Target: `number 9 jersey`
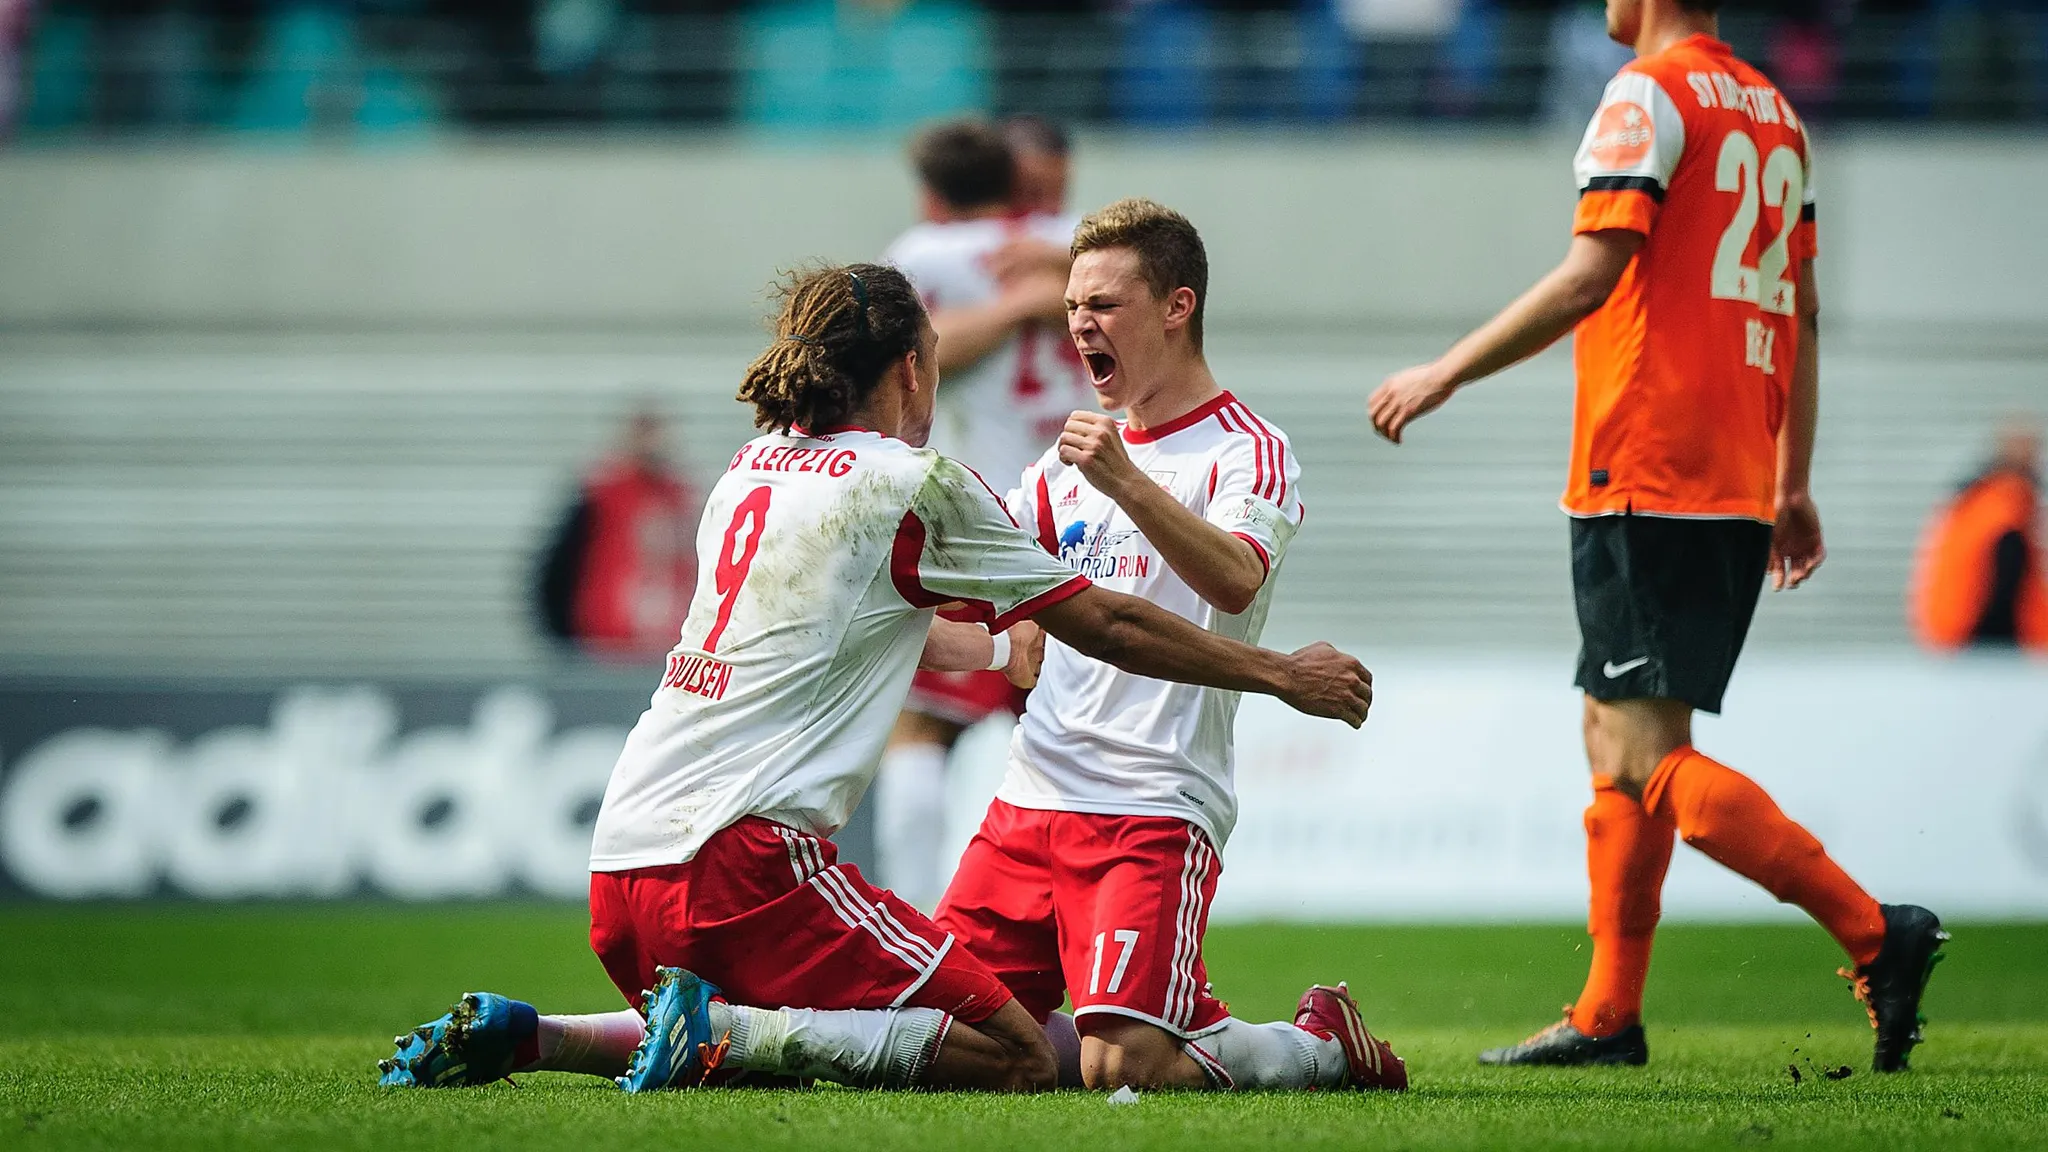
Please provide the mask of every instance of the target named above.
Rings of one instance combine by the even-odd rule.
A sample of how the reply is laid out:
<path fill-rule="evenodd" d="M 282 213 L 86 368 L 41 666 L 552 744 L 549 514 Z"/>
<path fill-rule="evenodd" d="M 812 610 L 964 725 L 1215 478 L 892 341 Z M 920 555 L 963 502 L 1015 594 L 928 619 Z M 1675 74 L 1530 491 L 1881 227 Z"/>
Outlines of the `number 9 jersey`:
<path fill-rule="evenodd" d="M 1611 81 L 1578 151 L 1575 165 L 1580 195 L 1573 232 L 1633 231 L 1646 239 L 1608 300 L 1576 329 L 1575 444 L 1563 508 L 1577 516 L 1637 513 L 1770 521 L 1775 513 L 1777 442 L 1796 361 L 1799 269 L 1817 254 L 1811 155 L 1803 123 L 1772 83 L 1718 40 L 1700 34 L 1630 63 Z"/>
<path fill-rule="evenodd" d="M 688 862 L 711 836 L 749 815 L 826 838 L 842 827 L 865 792 L 920 659 L 935 608 L 948 605 L 997 632 L 1090 584 L 1039 548 L 974 472 L 954 460 L 871 431 L 846 429 L 820 434 L 770 433 L 744 446 L 710 494 L 697 538 L 700 571 L 694 600 L 649 707 L 632 730 L 610 778 L 593 834 L 592 872 L 616 872 Z"/>

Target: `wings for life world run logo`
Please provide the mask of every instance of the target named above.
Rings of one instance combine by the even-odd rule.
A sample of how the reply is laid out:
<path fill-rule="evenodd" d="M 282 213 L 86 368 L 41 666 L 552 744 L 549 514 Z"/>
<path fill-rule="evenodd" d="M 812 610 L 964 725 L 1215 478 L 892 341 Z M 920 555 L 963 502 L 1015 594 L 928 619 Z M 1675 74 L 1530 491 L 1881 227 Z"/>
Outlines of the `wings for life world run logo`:
<path fill-rule="evenodd" d="M 1092 525 L 1085 521 L 1074 521 L 1064 529 L 1059 539 L 1059 560 L 1094 581 L 1118 578 L 1143 578 L 1149 574 L 1151 556 L 1133 548 L 1119 549 L 1119 545 L 1139 536 L 1136 530 L 1109 532 L 1106 524 Z"/>

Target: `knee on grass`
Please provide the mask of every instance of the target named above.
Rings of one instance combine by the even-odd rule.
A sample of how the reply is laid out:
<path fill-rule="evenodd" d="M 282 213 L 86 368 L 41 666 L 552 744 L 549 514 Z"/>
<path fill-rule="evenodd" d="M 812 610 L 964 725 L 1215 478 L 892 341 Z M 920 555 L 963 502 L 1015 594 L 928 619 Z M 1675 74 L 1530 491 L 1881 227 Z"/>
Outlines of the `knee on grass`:
<path fill-rule="evenodd" d="M 1139 1090 L 1202 1086 L 1204 1082 L 1199 1068 L 1185 1055 L 1180 1039 L 1153 1025 L 1135 1021 L 1096 1026 L 1083 1036 L 1081 1059 L 1082 1080 L 1090 1090 L 1113 1090 L 1126 1085 Z"/>

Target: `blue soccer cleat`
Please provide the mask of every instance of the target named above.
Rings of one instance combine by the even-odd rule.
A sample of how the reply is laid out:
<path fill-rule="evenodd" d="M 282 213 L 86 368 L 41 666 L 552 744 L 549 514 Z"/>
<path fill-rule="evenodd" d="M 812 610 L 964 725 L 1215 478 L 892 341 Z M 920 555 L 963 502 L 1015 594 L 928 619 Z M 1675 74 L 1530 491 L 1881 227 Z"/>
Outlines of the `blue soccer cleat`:
<path fill-rule="evenodd" d="M 492 993 L 466 993 L 447 1014 L 393 1039 L 397 1049 L 391 1058 L 379 1062 L 380 1084 L 389 1087 L 444 1088 L 482 1085 L 508 1078 L 519 1042 L 535 1034 L 539 1023 L 536 1011 L 531 1005 Z"/>
<path fill-rule="evenodd" d="M 643 995 L 642 1012 L 648 1024 L 645 1037 L 631 1058 L 627 1074 L 616 1081 L 628 1093 L 695 1087 L 720 1066 L 729 1048 L 729 1037 L 712 1038 L 709 1005 L 720 989 L 683 968 L 657 967 L 655 985 Z"/>

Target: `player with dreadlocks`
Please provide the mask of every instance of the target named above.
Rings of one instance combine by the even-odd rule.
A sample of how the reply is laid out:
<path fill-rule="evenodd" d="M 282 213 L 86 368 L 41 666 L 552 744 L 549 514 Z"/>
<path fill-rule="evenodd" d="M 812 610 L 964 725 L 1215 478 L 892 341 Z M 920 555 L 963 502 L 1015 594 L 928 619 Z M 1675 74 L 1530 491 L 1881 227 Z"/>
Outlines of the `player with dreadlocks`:
<path fill-rule="evenodd" d="M 404 1036 L 382 1072 L 387 1085 L 446 1086 L 486 1082 L 526 1068 L 614 1075 L 628 1091 L 684 1087 L 736 1069 L 878 1087 L 1034 1090 L 1053 1086 L 1055 1057 L 1041 1027 L 988 968 L 912 906 L 838 861 L 832 842 L 867 788 L 916 668 L 1006 668 L 1028 682 L 1034 645 L 1005 634 L 1031 618 L 1075 649 L 1139 675 L 1273 695 L 1310 714 L 1362 724 L 1371 700 L 1370 676 L 1358 662 L 1323 643 L 1286 655 L 1234 642 L 1136 598 L 1100 589 L 1040 549 L 971 470 L 922 446 L 932 421 L 937 339 L 910 282 L 892 268 L 865 264 L 803 271 L 784 282 L 774 341 L 749 369 L 739 392 L 766 433 L 740 449 L 710 495 L 698 535 L 699 589 L 661 683 L 617 761 L 593 835 L 591 944 L 622 994 L 643 993 L 642 1011 L 553 1017 L 501 995 L 470 993 L 447 1015 Z"/>

